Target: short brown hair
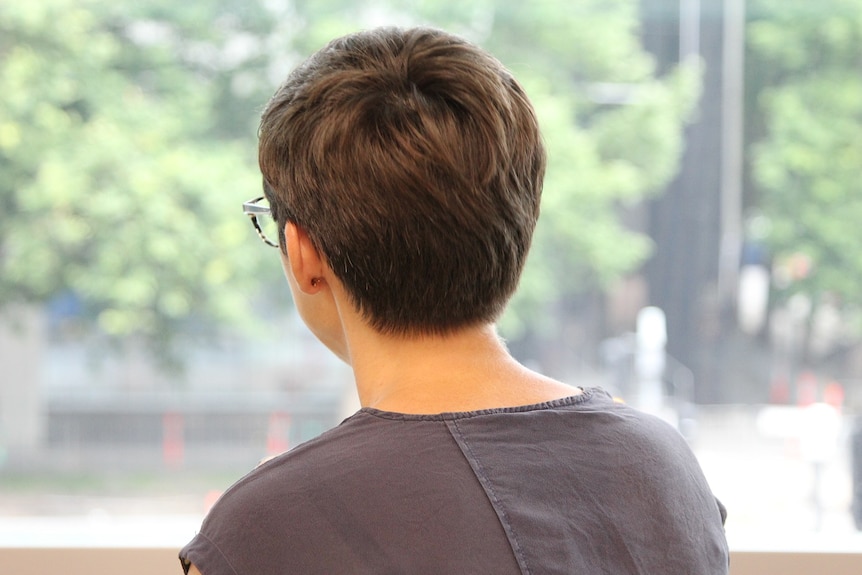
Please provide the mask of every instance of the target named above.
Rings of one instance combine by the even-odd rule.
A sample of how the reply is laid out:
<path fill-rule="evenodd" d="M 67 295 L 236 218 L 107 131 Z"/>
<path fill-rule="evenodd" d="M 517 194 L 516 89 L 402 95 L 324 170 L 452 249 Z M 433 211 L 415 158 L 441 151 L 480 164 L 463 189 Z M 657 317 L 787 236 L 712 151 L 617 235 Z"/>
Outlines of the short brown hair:
<path fill-rule="evenodd" d="M 500 62 L 472 43 L 438 30 L 382 28 L 337 38 L 294 70 L 269 102 L 260 125 L 259 162 L 273 214 L 282 229 L 286 219 L 305 229 L 346 289 L 354 305 L 377 331 L 396 334 L 444 333 L 497 318 L 517 286 L 537 219 L 545 167 L 545 153 L 534 111 L 522 88 Z"/>

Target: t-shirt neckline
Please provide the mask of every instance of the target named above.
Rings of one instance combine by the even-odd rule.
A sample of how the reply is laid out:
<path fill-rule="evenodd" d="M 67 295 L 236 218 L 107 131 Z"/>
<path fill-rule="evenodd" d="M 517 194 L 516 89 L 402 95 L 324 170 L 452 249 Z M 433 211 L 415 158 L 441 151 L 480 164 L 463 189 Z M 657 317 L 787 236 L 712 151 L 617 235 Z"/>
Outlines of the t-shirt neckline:
<path fill-rule="evenodd" d="M 355 415 L 365 414 L 380 418 L 407 421 L 434 421 L 460 419 L 489 415 L 522 413 L 568 407 L 583 404 L 593 399 L 596 389 L 580 387 L 581 393 L 543 402 L 518 406 L 491 408 L 477 410 L 453 412 L 445 412 L 433 414 L 413 414 L 382 410 L 371 407 L 362 407 Z"/>

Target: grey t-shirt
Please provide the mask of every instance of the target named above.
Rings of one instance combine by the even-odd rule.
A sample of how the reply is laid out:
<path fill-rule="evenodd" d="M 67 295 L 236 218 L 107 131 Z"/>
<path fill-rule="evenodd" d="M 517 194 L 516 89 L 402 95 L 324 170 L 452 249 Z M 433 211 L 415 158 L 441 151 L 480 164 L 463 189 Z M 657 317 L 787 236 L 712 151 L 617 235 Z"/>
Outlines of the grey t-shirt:
<path fill-rule="evenodd" d="M 196 537 L 179 553 L 184 567 L 193 562 L 204 575 L 331 574 L 614 574 L 725 574 L 728 570 L 728 550 L 723 527 L 725 512 L 711 492 L 696 459 L 681 436 L 665 422 L 616 402 L 603 390 L 590 388 L 581 395 L 531 406 L 435 415 L 406 415 L 365 408 L 324 434 L 258 467 L 227 490 L 209 513 Z"/>

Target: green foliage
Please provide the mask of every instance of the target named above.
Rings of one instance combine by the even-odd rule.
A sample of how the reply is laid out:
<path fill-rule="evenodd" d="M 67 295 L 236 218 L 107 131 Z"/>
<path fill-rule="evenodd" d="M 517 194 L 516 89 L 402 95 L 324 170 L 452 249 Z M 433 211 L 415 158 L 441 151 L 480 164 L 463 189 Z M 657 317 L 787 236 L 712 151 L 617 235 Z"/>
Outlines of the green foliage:
<path fill-rule="evenodd" d="M 783 295 L 804 292 L 816 299 L 827 294 L 849 306 L 862 306 L 859 286 L 862 282 L 862 236 L 859 225 L 862 219 L 862 190 L 860 186 L 860 167 L 862 163 L 862 78 L 859 65 L 862 54 L 862 0 L 825 0 L 814 5 L 807 2 L 779 2 L 756 0 L 753 7 L 755 17 L 749 27 L 750 66 L 764 77 L 756 86 L 759 95 L 757 112 L 763 116 L 763 134 L 754 147 L 753 172 L 762 211 L 771 221 L 770 243 L 779 263 L 796 255 L 806 256 L 812 263 L 812 272 L 789 285 Z"/>
<path fill-rule="evenodd" d="M 0 9 L 0 215 L 0 296 L 4 305 L 16 300 L 41 302 L 66 291 L 79 295 L 99 330 L 116 341 L 132 336 L 143 339 L 164 359 L 171 359 L 173 336 L 193 322 L 204 325 L 245 318 L 249 291 L 239 289 L 257 276 L 263 254 L 238 206 L 260 189 L 251 143 L 250 109 L 233 139 L 221 129 L 216 104 L 220 98 L 218 75 L 209 65 L 181 56 L 193 43 L 220 42 L 209 32 L 196 36 L 183 22 L 205 31 L 198 13 L 184 15 L 183 3 L 170 10 L 173 21 L 157 21 L 158 5 L 149 3 L 150 15 L 106 1 L 41 0 L 27 3 L 3 3 Z"/>

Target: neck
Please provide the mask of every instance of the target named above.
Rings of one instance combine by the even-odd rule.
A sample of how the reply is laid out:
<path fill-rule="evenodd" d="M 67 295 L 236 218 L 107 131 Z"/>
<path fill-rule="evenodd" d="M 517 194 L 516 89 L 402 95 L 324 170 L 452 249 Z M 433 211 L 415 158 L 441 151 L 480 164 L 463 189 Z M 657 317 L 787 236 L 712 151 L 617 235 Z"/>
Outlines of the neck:
<path fill-rule="evenodd" d="M 494 326 L 489 324 L 465 329 L 445 336 L 391 337 L 367 330 L 359 337 L 350 337 L 350 356 L 360 400 L 362 406 L 397 412 L 425 414 L 464 411 L 524 405 L 556 399 L 577 393 L 575 389 L 530 371 L 514 360 L 497 334 Z"/>

